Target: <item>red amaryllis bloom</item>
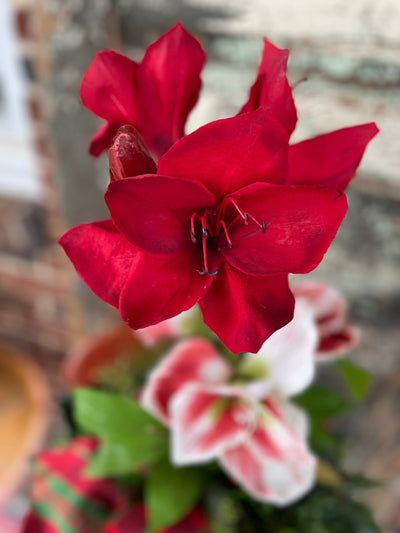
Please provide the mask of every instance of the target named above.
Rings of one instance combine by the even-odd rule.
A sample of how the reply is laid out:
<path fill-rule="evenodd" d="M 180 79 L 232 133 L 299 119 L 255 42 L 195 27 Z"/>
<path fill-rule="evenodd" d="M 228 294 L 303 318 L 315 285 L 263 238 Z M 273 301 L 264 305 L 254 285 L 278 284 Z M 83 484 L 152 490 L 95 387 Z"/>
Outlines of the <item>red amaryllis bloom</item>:
<path fill-rule="evenodd" d="M 109 51 L 97 54 L 84 77 L 81 89 L 82 102 L 98 116 L 106 119 L 107 123 L 92 140 L 90 151 L 94 156 L 110 146 L 119 126 L 128 123 L 139 129 L 147 145 L 156 156 L 160 156 L 177 140 L 183 136 L 186 118 L 196 102 L 201 84 L 200 73 L 206 57 L 199 43 L 178 24 L 149 47 L 140 65 L 122 55 Z M 354 175 L 367 145 L 379 130 L 374 123 L 345 128 L 289 146 L 287 183 L 298 185 L 318 185 L 344 189 Z M 249 98 L 239 113 L 245 113 L 262 107 L 283 126 L 289 137 L 295 128 L 297 116 L 291 88 L 288 82 L 286 72 L 289 51 L 280 49 L 264 38 L 264 48 L 256 80 L 251 88 Z"/>
<path fill-rule="evenodd" d="M 200 75 L 205 59 L 205 55 L 198 41 L 185 30 L 181 24 L 177 24 L 148 48 L 140 64 L 122 55 L 112 51 L 99 52 L 86 72 L 81 85 L 81 99 L 85 106 L 107 122 L 93 138 L 90 147 L 91 155 L 97 155 L 110 146 L 113 138 L 119 127 L 125 124 L 132 124 L 139 129 L 147 145 L 155 155 L 160 156 L 176 141 L 184 135 L 184 127 L 188 114 L 196 103 L 201 85 Z"/>
<path fill-rule="evenodd" d="M 316 268 L 335 235 L 346 210 L 346 198 L 341 191 L 318 187 L 286 186 L 287 168 L 287 133 L 263 108 L 231 118 L 210 123 L 180 140 L 159 160 L 158 173 L 116 180 L 111 183 L 106 198 L 113 221 L 80 226 L 67 233 L 60 241 L 81 276 L 96 294 L 119 309 L 121 316 L 135 329 L 142 328 L 174 316 L 199 302 L 206 323 L 233 352 L 257 351 L 268 336 L 292 319 L 294 300 L 288 286 L 288 273 L 304 273 Z"/>

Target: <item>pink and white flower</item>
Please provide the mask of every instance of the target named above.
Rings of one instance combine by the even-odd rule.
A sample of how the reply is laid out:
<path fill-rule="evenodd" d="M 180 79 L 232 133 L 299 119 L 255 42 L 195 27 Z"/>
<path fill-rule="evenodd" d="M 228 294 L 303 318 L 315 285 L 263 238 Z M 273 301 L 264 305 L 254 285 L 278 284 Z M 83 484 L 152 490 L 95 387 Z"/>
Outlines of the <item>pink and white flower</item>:
<path fill-rule="evenodd" d="M 230 478 L 256 499 L 278 505 L 287 505 L 301 497 L 312 487 L 315 477 L 316 459 L 307 446 L 307 419 L 305 413 L 289 401 L 288 397 L 301 391 L 311 382 L 314 371 L 314 357 L 318 336 L 312 312 L 301 302 L 296 308 L 294 320 L 286 327 L 272 335 L 264 344 L 259 354 L 246 354 L 235 369 L 223 358 L 209 341 L 199 338 L 182 341 L 171 351 L 151 374 L 142 395 L 142 403 L 151 412 L 171 428 L 171 460 L 176 465 L 196 464 L 217 460 Z"/>

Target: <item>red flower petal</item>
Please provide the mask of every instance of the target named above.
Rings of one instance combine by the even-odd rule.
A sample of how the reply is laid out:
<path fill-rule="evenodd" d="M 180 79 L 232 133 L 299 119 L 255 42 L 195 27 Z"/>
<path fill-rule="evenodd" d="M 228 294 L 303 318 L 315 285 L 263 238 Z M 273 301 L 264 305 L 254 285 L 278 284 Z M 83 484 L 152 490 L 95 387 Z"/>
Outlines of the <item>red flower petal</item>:
<path fill-rule="evenodd" d="M 89 148 L 89 152 L 92 156 L 97 157 L 105 150 L 111 146 L 113 139 L 117 132 L 120 125 L 115 123 L 107 123 L 103 126 L 102 126 L 98 132 L 92 137 Z"/>
<path fill-rule="evenodd" d="M 346 325 L 347 303 L 343 296 L 337 291 L 331 287 L 322 283 L 314 282 L 304 282 L 295 286 L 293 290 L 295 297 L 304 300 L 313 313 L 315 321 L 318 327 L 319 339 L 319 344 L 317 350 L 317 357 L 320 359 L 329 359 L 343 355 L 355 347 L 359 339 L 359 331 L 355 328 Z"/>
<path fill-rule="evenodd" d="M 113 219 L 119 230 L 133 243 L 147 253 L 159 255 L 176 253 L 193 246 L 190 233 L 190 218 L 193 213 L 215 204 L 215 197 L 201 184 L 185 179 L 154 175 L 147 175 L 135 178 L 121 180 L 111 183 L 105 197 Z"/>
<path fill-rule="evenodd" d="M 297 119 L 297 115 L 291 89 L 288 82 L 286 73 L 289 51 L 279 49 L 266 39 L 264 39 L 264 46 L 263 53 L 256 81 L 250 91 L 249 101 L 242 108 L 241 113 L 247 112 L 263 106 L 283 125 L 289 135 L 293 132 Z"/>
<path fill-rule="evenodd" d="M 283 128 L 263 110 L 262 109 L 231 118 L 216 121 L 204 126 L 177 142 L 159 161 L 158 172 L 162 174 L 184 177 L 199 181 L 220 198 L 256 181 L 262 182 L 283 183 L 286 178 L 287 144 L 287 135 Z"/>
<path fill-rule="evenodd" d="M 169 421 L 168 403 L 172 395 L 186 384 L 194 381 L 211 384 L 222 383 L 229 377 L 231 370 L 229 366 L 218 353 L 213 344 L 203 338 L 194 338 L 182 342 L 172 349 L 150 375 L 149 379 L 144 389 L 141 403 L 150 411 L 165 422 Z"/>
<path fill-rule="evenodd" d="M 368 143 L 379 131 L 375 123 L 370 123 L 362 125 L 339 130 L 304 141 L 289 147 L 289 176 L 288 183 L 292 185 L 317 185 L 331 187 L 337 189 L 345 189 L 356 171 Z"/>
<path fill-rule="evenodd" d="M 135 127 L 131 125 L 125 125 L 119 129 L 112 145 L 109 150 L 110 177 L 113 182 L 123 178 L 146 174 L 151 174 L 156 172 L 156 165 L 144 143 L 143 138 Z"/>
<path fill-rule="evenodd" d="M 159 156 L 166 152 L 170 146 L 184 135 L 184 126 L 189 113 L 197 101 L 201 85 L 200 74 L 206 58 L 203 50 L 199 42 L 183 28 L 181 24 L 177 24 L 148 48 L 140 65 L 137 72 L 138 88 L 138 100 L 140 104 L 140 120 L 141 132 L 151 150 Z"/>
<path fill-rule="evenodd" d="M 320 336 L 328 335 L 334 332 L 338 332 L 344 326 L 347 312 L 347 303 L 344 297 L 336 290 L 332 287 L 323 283 L 308 281 L 296 284 L 292 290 L 296 298 L 302 298 L 305 302 L 312 312 L 315 321 L 318 327 Z"/>
<path fill-rule="evenodd" d="M 90 224 L 84 224 L 71 229 L 63 235 L 59 241 L 80 276 L 94 293 L 109 304 L 118 307 L 119 303 L 119 297 L 135 257 L 139 253 L 117 230 L 111 220 L 107 220 Z"/>
<path fill-rule="evenodd" d="M 171 418 L 172 438 L 172 461 L 178 465 L 205 462 L 217 457 L 226 450 L 242 443 L 246 438 L 253 418 L 250 407 L 241 402 L 227 396 L 222 396 L 218 391 L 218 387 L 210 387 L 197 383 L 190 383 L 179 390 L 171 399 L 169 410 Z"/>
<path fill-rule="evenodd" d="M 124 288 L 121 293 L 119 310 L 122 317 L 129 325 L 135 329 L 143 328 L 174 316 L 194 305 L 208 289 L 212 281 L 212 276 L 201 276 L 193 266 L 194 260 L 191 252 L 187 252 L 158 258 L 144 254 L 138 254 L 127 278 Z"/>
<path fill-rule="evenodd" d="M 321 338 L 317 350 L 317 358 L 319 361 L 324 360 L 330 360 L 344 355 L 354 348 L 359 343 L 360 333 L 357 328 L 349 326 L 345 326 L 338 332 Z"/>
<path fill-rule="evenodd" d="M 227 261 L 244 272 L 255 275 L 275 274 L 280 272 L 303 273 L 311 271 L 319 264 L 333 239 L 346 212 L 347 206 L 346 196 L 340 191 L 314 187 L 282 187 L 259 183 L 246 187 L 232 196 L 243 211 L 254 217 L 260 224 L 265 221 L 266 229 L 264 233 L 254 221 L 250 220 L 249 225 L 245 225 L 242 220 L 235 224 L 230 231 L 230 237 L 233 245 L 230 249 L 225 240 L 221 239 L 222 252 Z"/>
<path fill-rule="evenodd" d="M 294 299 L 288 287 L 287 275 L 262 276 L 256 277 L 247 275 L 224 263 L 220 267 L 219 272 L 210 289 L 200 302 L 200 306 L 203 313 L 204 322 L 217 334 L 230 350 L 236 353 L 246 351 L 256 353 L 265 341 L 273 332 L 287 324 L 293 318 L 294 304 Z"/>
<path fill-rule="evenodd" d="M 82 81 L 80 93 L 83 104 L 92 112 L 110 122 L 115 122 L 121 124 L 134 122 L 137 115 L 136 102 L 136 98 L 135 79 L 138 66 L 137 63 L 122 55 L 113 51 L 104 51 L 97 54 L 85 74 Z"/>

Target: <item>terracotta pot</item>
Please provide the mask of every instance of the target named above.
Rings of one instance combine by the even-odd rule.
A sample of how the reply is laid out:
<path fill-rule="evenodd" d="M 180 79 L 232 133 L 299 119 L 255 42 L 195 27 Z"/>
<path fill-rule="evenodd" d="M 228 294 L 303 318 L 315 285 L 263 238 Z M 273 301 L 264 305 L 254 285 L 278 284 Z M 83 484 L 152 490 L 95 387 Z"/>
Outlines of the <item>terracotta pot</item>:
<path fill-rule="evenodd" d="M 6 346 L 0 346 L 0 486 L 0 503 L 5 502 L 16 489 L 28 467 L 29 457 L 38 450 L 46 431 L 49 418 L 49 388 L 45 376 L 38 366 L 29 357 L 25 356 Z"/>
<path fill-rule="evenodd" d="M 104 334 L 90 339 L 72 350 L 67 357 L 64 366 L 64 373 L 67 384 L 70 388 L 81 386 L 91 386 L 95 385 L 95 381 L 96 371 L 100 368 L 112 365 L 122 354 L 139 352 L 142 348 L 141 343 L 130 328 L 124 324 Z"/>

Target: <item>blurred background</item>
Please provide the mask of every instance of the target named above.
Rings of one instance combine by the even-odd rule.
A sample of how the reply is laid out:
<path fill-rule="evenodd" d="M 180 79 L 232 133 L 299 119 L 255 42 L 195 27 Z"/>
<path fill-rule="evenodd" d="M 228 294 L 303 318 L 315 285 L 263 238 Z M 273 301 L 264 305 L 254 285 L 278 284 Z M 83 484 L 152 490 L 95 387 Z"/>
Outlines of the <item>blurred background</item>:
<path fill-rule="evenodd" d="M 348 443 L 345 462 L 349 469 L 383 481 L 383 486 L 369 493 L 370 504 L 384 532 L 400 532 L 400 274 L 400 4 L 398 0 L 300 0 L 279 0 L 27 0 L 0 0 L 0 265 L 0 420 L 3 450 L 0 454 L 0 495 L 3 501 L 20 469 L 7 473 L 9 452 L 24 454 L 23 442 L 37 443 L 47 419 L 51 419 L 51 435 L 57 434 L 59 426 L 55 399 L 62 395 L 64 386 L 60 368 L 65 355 L 78 341 L 120 320 L 118 316 L 84 287 L 56 243 L 58 238 L 69 226 L 106 217 L 103 195 L 109 178 L 106 158 L 92 159 L 87 153 L 88 141 L 97 128 L 97 119 L 84 109 L 79 99 L 79 87 L 82 76 L 97 50 L 113 48 L 139 61 L 146 46 L 179 21 L 200 39 L 208 55 L 200 101 L 189 119 L 188 132 L 206 122 L 235 114 L 245 101 L 261 56 L 263 35 L 282 48 L 290 47 L 289 76 L 292 85 L 306 77 L 294 90 L 299 119 L 293 142 L 346 126 L 376 121 L 381 132 L 368 148 L 358 174 L 349 191 L 349 212 L 338 236 L 321 266 L 310 277 L 331 283 L 348 297 L 352 321 L 362 329 L 362 341 L 352 358 L 373 372 L 374 382 L 366 402 L 347 416 L 340 427 Z M 13 496 L 11 507 L 15 514 L 24 505 L 22 496 Z M 0 533 L 8 531 L 0 522 Z"/>

